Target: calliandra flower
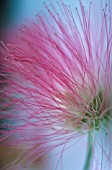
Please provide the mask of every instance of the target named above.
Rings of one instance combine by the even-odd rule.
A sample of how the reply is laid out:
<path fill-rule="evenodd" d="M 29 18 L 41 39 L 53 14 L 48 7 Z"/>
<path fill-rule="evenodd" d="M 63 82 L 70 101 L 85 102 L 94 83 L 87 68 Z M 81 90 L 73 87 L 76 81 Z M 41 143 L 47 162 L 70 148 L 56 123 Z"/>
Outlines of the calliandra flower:
<path fill-rule="evenodd" d="M 4 90 L 0 93 L 6 97 L 7 97 L 7 101 L 1 104 L 5 107 L 11 107 L 11 111 L 9 112 L 5 110 L 0 117 L 9 118 L 9 123 L 4 123 L 0 126 L 7 127 L 7 130 L 1 131 L 1 136 L 0 140 L 2 144 L 4 143 L 10 145 L 22 145 L 26 148 L 21 154 L 28 163 L 26 166 L 27 168 L 34 160 L 60 146 L 63 145 L 63 149 L 60 154 L 60 160 L 67 144 L 71 141 L 76 141 L 88 134 L 88 147 L 87 158 L 85 163 L 84 170 L 95 169 L 111 169 L 112 164 L 111 131 L 111 121 L 112 101 L 111 97 L 112 91 L 112 63 L 111 59 L 112 55 L 112 23 L 111 4 L 110 0 L 98 1 L 92 1 L 85 6 L 82 5 L 85 2 L 79 1 L 80 6 L 73 10 L 63 2 L 57 4 L 58 9 L 52 4 L 50 8 L 44 3 L 45 7 L 48 11 L 49 16 L 38 15 L 36 21 L 27 23 L 20 31 L 19 35 L 8 44 L 6 45 L 1 41 L 2 58 L 5 62 L 4 69 L 6 80 L 4 80 L 6 84 Z M 24 154 L 27 149 L 27 155 Z M 55 169 L 58 169 L 58 163 Z"/>

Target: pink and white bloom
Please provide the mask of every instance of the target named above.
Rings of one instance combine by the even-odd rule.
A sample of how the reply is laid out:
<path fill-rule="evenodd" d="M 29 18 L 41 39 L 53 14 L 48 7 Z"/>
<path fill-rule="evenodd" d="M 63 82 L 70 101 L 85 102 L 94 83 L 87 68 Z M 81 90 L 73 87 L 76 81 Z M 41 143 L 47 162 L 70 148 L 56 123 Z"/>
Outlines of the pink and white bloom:
<path fill-rule="evenodd" d="M 9 119 L 8 123 L 3 123 L 2 126 L 8 129 L 4 130 L 1 130 L 1 136 L 0 141 L 13 145 L 29 145 L 25 148 L 29 149 L 29 153 L 24 158 L 29 161 L 27 165 L 28 166 L 36 159 L 49 152 L 55 148 L 61 145 L 65 146 L 69 141 L 79 139 L 89 133 L 90 133 L 93 139 L 93 143 L 92 160 L 89 164 L 90 169 L 95 169 L 95 163 L 97 159 L 95 148 L 99 147 L 101 151 L 97 154 L 101 154 L 101 161 L 97 167 L 100 169 L 105 167 L 109 169 L 112 165 L 111 139 L 112 97 L 111 98 L 112 90 L 112 17 L 111 4 L 110 0 L 102 0 L 99 2 L 91 0 L 93 1 L 85 6 L 83 6 L 83 1 L 79 1 L 80 7 L 73 10 L 68 5 L 57 3 L 59 13 L 53 4 L 50 9 L 45 3 L 45 7 L 48 11 L 49 16 L 38 15 L 37 20 L 24 26 L 20 31 L 19 35 L 8 44 L 6 46 L 2 41 L 2 59 L 4 62 L 4 69 L 3 73 L 6 78 L 4 90 L 1 90 L 0 94 L 5 96 L 7 98 L 6 102 L 1 103 L 5 108 L 10 107 L 10 109 L 2 112 L 1 117 Z M 108 148 L 105 148 L 105 144 L 101 141 L 106 137 Z M 107 161 L 107 165 L 105 165 L 104 161 Z M 97 4 L 103 5 L 98 7 Z M 22 151 L 23 156 L 25 151 Z"/>

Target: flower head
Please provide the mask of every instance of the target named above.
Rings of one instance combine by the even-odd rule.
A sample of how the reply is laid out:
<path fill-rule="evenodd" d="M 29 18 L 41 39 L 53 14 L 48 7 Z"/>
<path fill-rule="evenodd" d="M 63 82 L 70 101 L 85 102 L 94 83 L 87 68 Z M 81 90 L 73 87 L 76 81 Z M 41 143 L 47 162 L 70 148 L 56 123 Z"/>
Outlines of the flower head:
<path fill-rule="evenodd" d="M 64 4 L 57 3 L 60 13 L 57 12 L 56 8 L 52 4 L 51 9 L 44 3 L 45 7 L 48 11 L 49 17 L 42 16 L 40 13 L 38 16 L 38 20 L 28 24 L 21 28 L 19 36 L 9 44 L 5 45 L 2 42 L 2 46 L 5 50 L 3 54 L 5 60 L 4 69 L 6 80 L 5 79 L 6 86 L 3 91 L 3 94 L 7 97 L 7 101 L 2 105 L 5 107 L 11 107 L 10 111 L 5 110 L 2 114 L 2 116 L 10 119 L 12 121 L 7 124 L 2 124 L 3 127 L 7 127 L 7 131 L 2 131 L 1 142 L 9 137 L 9 139 L 6 143 L 14 145 L 15 141 L 20 145 L 23 141 L 23 145 L 28 143 L 30 152 L 26 158 L 29 160 L 32 156 L 32 163 L 35 155 L 37 158 L 46 153 L 59 146 L 86 134 L 90 132 L 93 136 L 96 132 L 101 132 L 101 140 L 95 138 L 95 140 L 105 154 L 109 164 L 111 161 L 111 153 L 106 152 L 102 143 L 102 131 L 106 134 L 109 142 L 111 141 L 111 132 L 110 134 L 111 125 L 112 99 L 111 100 L 112 86 L 112 64 L 111 60 L 112 52 L 112 25 L 111 4 L 110 0 L 105 0 L 102 4 L 101 10 L 95 15 L 97 11 L 97 2 L 93 1 L 89 3 L 87 9 L 83 6 L 83 2 L 79 1 L 80 7 L 76 8 L 74 12 L 71 7 Z M 91 162 L 91 170 L 93 167 Z"/>

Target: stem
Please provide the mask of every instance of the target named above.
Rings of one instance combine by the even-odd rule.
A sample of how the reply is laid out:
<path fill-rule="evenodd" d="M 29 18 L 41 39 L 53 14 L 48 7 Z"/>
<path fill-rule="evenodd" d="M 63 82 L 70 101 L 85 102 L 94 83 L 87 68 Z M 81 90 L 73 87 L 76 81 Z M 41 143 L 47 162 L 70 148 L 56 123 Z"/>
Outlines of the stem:
<path fill-rule="evenodd" d="M 92 136 L 90 132 L 88 134 L 88 145 L 87 149 L 88 147 L 87 152 L 86 161 L 84 166 L 84 170 L 90 170 L 91 161 L 92 155 L 92 146 L 93 148 L 92 141 Z"/>

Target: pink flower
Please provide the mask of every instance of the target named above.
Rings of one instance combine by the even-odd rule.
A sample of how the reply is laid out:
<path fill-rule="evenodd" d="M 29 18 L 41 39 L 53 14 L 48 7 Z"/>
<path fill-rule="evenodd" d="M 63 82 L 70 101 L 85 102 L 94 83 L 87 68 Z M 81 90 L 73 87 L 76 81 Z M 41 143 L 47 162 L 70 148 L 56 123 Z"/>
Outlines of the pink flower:
<path fill-rule="evenodd" d="M 11 108 L 2 112 L 1 117 L 10 121 L 1 125 L 8 130 L 1 130 L 1 142 L 5 141 L 8 145 L 26 145 L 25 148 L 30 150 L 25 159 L 29 161 L 27 165 L 28 166 L 36 159 L 52 150 L 58 146 L 67 144 L 69 141 L 77 139 L 89 133 L 93 140 L 92 145 L 95 141 L 94 150 L 90 152 L 93 154 L 92 159 L 88 161 L 88 168 L 94 169 L 96 158 L 95 156 L 96 152 L 95 148 L 100 147 L 99 152 L 101 160 L 97 168 L 101 169 L 110 166 L 112 161 L 111 150 L 107 150 L 111 148 L 111 124 L 112 100 L 111 96 L 112 90 L 112 64 L 111 60 L 112 52 L 112 25 L 111 4 L 110 0 L 105 0 L 102 5 L 97 2 L 88 3 L 88 7 L 84 7 L 81 1 L 79 1 L 80 7 L 76 8 L 75 11 L 63 3 L 62 4 L 58 3 L 57 5 L 60 11 L 58 12 L 55 6 L 52 5 L 51 10 L 45 3 L 45 6 L 49 14 L 49 18 L 38 14 L 38 20 L 28 24 L 21 28 L 19 36 L 6 45 L 2 42 L 2 46 L 5 50 L 2 53 L 5 61 L 3 74 L 5 73 L 6 80 L 3 81 L 7 84 L 6 85 L 2 93 L 8 99 L 2 103 L 5 108 L 9 107 Z M 107 140 L 108 149 L 103 145 L 105 145 L 102 141 L 105 135 Z M 108 162 L 106 166 L 102 156 Z M 22 152 L 23 156 L 25 151 Z"/>

